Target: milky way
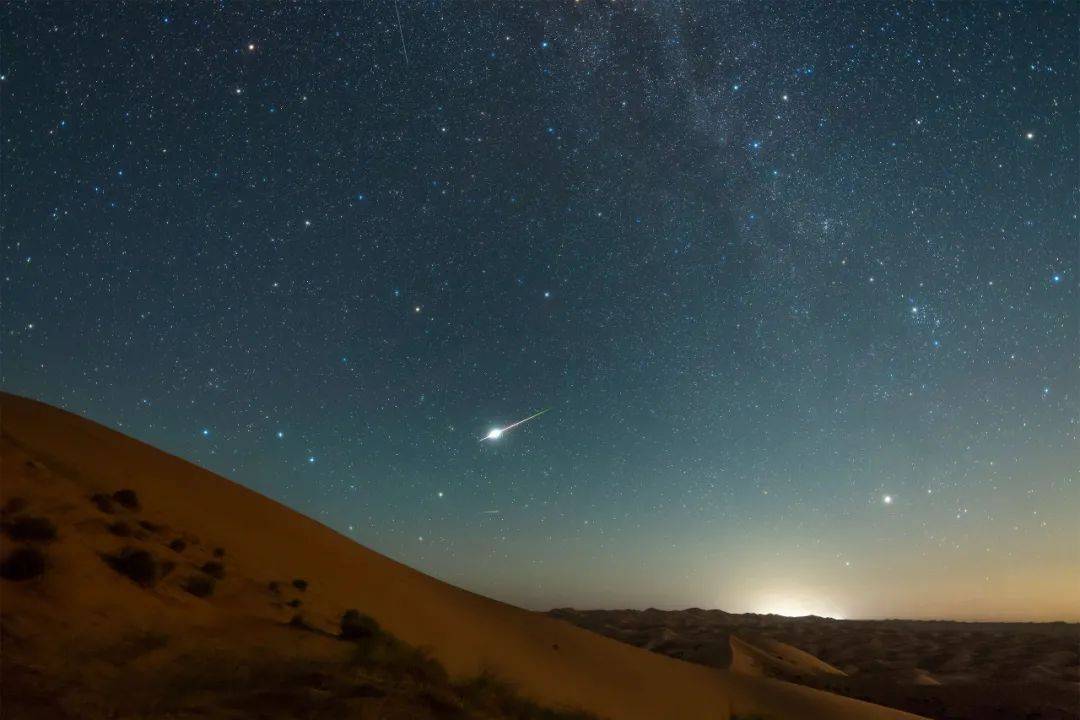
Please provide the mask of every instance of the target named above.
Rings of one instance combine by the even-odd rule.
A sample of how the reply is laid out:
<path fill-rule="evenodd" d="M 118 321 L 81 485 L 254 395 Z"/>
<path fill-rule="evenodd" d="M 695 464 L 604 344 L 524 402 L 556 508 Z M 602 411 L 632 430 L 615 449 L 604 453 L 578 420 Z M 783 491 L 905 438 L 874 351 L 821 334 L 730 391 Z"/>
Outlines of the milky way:
<path fill-rule="evenodd" d="M 1077 6 L 1073 3 L 669 3 L 399 3 L 316 5 L 6 3 L 3 15 L 3 387 L 84 414 L 259 490 L 394 558 L 471 589 L 525 605 L 712 607 L 860 616 L 1075 616 L 1077 481 Z M 475 441 L 490 428 L 550 405 L 551 417 L 489 444 Z"/>

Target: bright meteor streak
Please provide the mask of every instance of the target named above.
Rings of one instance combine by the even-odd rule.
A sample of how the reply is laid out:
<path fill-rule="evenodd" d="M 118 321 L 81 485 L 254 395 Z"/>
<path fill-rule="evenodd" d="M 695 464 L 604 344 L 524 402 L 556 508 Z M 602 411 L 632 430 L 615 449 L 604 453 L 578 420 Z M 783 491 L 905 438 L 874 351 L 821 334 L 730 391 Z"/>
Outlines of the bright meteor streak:
<path fill-rule="evenodd" d="M 490 430 L 488 434 L 480 439 L 480 443 L 486 440 L 495 440 L 499 438 L 505 433 L 512 429 L 529 421 L 549 411 L 552 408 L 547 408 L 524 419 L 501 428 L 494 428 Z"/>

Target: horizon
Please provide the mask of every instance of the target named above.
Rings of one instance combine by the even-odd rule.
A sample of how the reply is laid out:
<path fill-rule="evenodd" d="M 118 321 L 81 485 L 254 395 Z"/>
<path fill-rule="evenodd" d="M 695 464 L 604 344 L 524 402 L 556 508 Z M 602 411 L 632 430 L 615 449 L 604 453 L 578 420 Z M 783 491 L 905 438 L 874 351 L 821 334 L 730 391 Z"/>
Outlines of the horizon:
<path fill-rule="evenodd" d="M 1078 17 L 1076 4 L 715 4 L 505 6 L 296 4 L 284 7 L 42 4 L 7 4 L 0 87 L 4 100 L 4 389 L 73 411 L 242 484 L 434 578 L 523 607 L 705 607 L 897 619 L 1017 618 L 1080 622 L 1078 349 Z"/>
<path fill-rule="evenodd" d="M 609 605 L 584 606 L 571 604 L 557 605 L 521 605 L 526 609 L 546 613 L 564 610 L 583 612 L 643 612 L 654 611 L 673 613 L 699 611 L 738 615 L 776 616 L 794 620 L 805 619 L 822 619 L 840 622 L 909 622 L 991 624 L 1080 624 L 1080 611 L 1073 615 L 1034 617 L 1022 614 L 978 617 L 966 616 L 904 616 L 848 617 L 809 612 L 798 614 L 790 614 L 774 609 L 730 609 L 719 607 L 691 606 L 630 606 L 616 604 Z M 355 543 L 362 545 L 356 538 L 326 526 Z M 111 428 L 139 442 L 146 442 L 126 433 L 121 428 Z M 202 467 L 190 459 L 175 455 L 181 460 Z M 434 578 L 455 584 L 451 580 L 431 574 Z M 60 408 L 80 416 L 84 416 L 70 409 Z M 466 590 L 476 591 L 468 586 L 459 586 Z M 44 402 L 35 398 L 27 398 L 36 402 Z M 316 522 L 320 522 L 318 518 L 307 516 Z M 493 594 L 493 599 L 504 599 Z M 391 559 L 401 561 L 388 554 Z M 221 476 L 228 480 L 233 481 L 226 476 Z M 147 442 L 150 447 L 157 447 Z"/>

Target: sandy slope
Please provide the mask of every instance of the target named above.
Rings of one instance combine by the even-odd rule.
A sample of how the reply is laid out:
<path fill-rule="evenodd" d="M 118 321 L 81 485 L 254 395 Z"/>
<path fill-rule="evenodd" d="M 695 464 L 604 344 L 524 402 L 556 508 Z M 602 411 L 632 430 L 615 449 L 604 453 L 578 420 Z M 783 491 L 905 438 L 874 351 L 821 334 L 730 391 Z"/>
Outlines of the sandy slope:
<path fill-rule="evenodd" d="M 45 576 L 25 582 L 3 581 L 4 694 L 9 700 L 23 691 L 55 696 L 54 684 L 76 683 L 89 708 L 94 693 L 116 693 L 119 707 L 153 708 L 156 679 L 181 672 L 198 672 L 210 656 L 248 664 L 273 654 L 298 664 L 338 662 L 342 643 L 280 629 L 292 612 L 284 598 L 302 599 L 304 616 L 311 625 L 331 630 L 345 608 L 359 608 L 407 643 L 428 647 L 455 677 L 491 670 L 514 683 L 522 694 L 550 706 L 582 708 L 610 718 L 728 718 L 733 714 L 783 718 L 910 718 L 915 716 L 763 677 L 749 677 L 666 658 L 445 584 L 382 556 L 277 503 L 211 473 L 89 421 L 33 401 L 2 394 L 3 502 L 19 497 L 27 501 L 26 513 L 50 517 L 59 527 L 59 539 L 49 544 Z M 143 588 L 111 571 L 100 555 L 133 545 L 177 562 L 172 575 L 153 588 Z M 211 598 L 198 598 L 182 590 L 184 581 L 220 547 L 227 573 Z M 142 508 L 104 516 L 88 499 L 95 492 L 110 494 L 123 487 L 136 491 Z M 134 537 L 118 538 L 106 528 L 118 518 L 132 525 L 151 523 Z M 270 580 L 280 580 L 291 594 L 276 596 L 265 589 Z M 165 546 L 175 537 L 187 538 L 187 549 L 176 554 Z M 302 592 L 288 586 L 291 578 L 304 578 L 310 585 Z M 5 537 L 5 557 L 14 545 Z"/>
<path fill-rule="evenodd" d="M 796 681 L 800 679 L 824 676 L 846 676 L 843 672 L 812 655 L 790 645 L 766 638 L 757 638 L 751 641 L 732 635 L 730 641 L 732 656 L 730 667 L 732 671 L 750 675 Z"/>

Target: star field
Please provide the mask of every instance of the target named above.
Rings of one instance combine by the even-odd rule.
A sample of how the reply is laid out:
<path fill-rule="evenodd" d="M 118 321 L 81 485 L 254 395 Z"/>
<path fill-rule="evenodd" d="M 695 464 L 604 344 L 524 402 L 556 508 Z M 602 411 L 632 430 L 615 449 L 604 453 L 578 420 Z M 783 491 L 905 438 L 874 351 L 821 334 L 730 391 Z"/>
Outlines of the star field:
<path fill-rule="evenodd" d="M 377 550 L 458 585 L 529 607 L 711 607 L 863 617 L 1078 617 L 1077 462 L 1078 13 L 1076 3 L 850 3 L 840 8 L 790 3 L 401 3 L 241 5 L 7 3 L 3 13 L 3 388 L 81 413 L 265 493 Z M 550 412 L 490 443 L 476 438 L 548 407 Z"/>

